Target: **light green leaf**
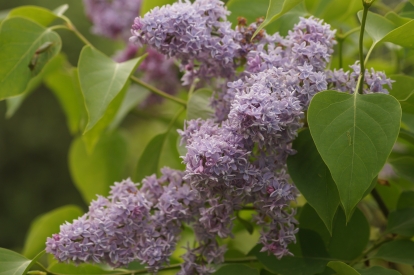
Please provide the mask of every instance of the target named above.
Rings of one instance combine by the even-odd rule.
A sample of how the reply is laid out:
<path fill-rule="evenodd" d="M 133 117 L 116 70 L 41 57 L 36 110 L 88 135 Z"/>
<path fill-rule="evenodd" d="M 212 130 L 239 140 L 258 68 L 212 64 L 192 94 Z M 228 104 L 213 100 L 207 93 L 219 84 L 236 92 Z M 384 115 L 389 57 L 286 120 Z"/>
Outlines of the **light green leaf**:
<path fill-rule="evenodd" d="M 401 273 L 395 270 L 388 269 L 380 266 L 374 266 L 367 269 L 358 269 L 357 271 L 362 275 L 401 275 Z"/>
<path fill-rule="evenodd" d="M 370 12 L 368 12 L 365 28 L 366 31 L 369 35 L 374 41 L 374 45 L 375 44 L 381 41 L 386 35 L 397 27 L 394 23 L 382 16 L 378 14 Z M 363 12 L 359 10 L 358 15 L 359 19 L 361 22 Z"/>
<path fill-rule="evenodd" d="M 85 99 L 85 103 L 89 119 L 85 131 L 85 133 L 89 131 L 101 120 L 104 115 L 106 110 L 110 104 L 126 85 L 132 72 L 134 71 L 142 60 L 142 57 L 133 59 L 123 63 L 117 63 L 94 48 L 85 45 L 81 52 L 78 65 L 79 78 L 81 89 Z"/>
<path fill-rule="evenodd" d="M 308 112 L 308 121 L 311 133 L 320 154 L 327 165 L 338 188 L 340 198 L 348 221 L 355 206 L 361 199 L 385 163 L 397 138 L 400 126 L 401 114 L 401 109 L 397 100 L 391 96 L 383 94 L 354 95 L 332 91 L 325 91 L 315 95 L 312 100 Z"/>
<path fill-rule="evenodd" d="M 53 10 L 53 13 L 60 17 L 61 16 L 68 10 L 69 6 L 68 4 L 64 4 L 60 6 Z"/>
<path fill-rule="evenodd" d="M 254 37 L 266 26 L 277 19 L 284 14 L 303 1 L 304 0 L 270 0 L 269 6 L 267 12 L 266 17 L 262 24 L 258 27 L 253 36 Z"/>
<path fill-rule="evenodd" d="M 24 92 L 31 78 L 37 75 L 48 61 L 54 57 L 60 51 L 61 45 L 61 40 L 57 33 L 45 28 L 37 23 L 27 19 L 19 17 L 15 17 L 4 20 L 0 26 L 0 60 L 2 60 L 2 66 L 0 66 L 0 100 L 9 97 L 18 95 Z M 40 53 L 35 52 L 46 43 L 52 43 L 44 52 Z"/>
<path fill-rule="evenodd" d="M 30 260 L 23 256 L 13 251 L 2 248 L 0 248 L 0 275 L 25 275 L 36 262 L 38 258 L 40 258 L 44 253 L 44 251 L 40 253 L 32 260 Z"/>
<path fill-rule="evenodd" d="M 135 176 L 134 180 L 138 182 L 142 180 L 145 176 L 150 176 L 153 174 L 160 175 L 160 169 L 166 166 L 176 169 L 183 169 L 184 167 L 179 156 L 176 146 L 176 142 L 178 134 L 174 131 L 170 131 L 158 135 L 153 138 L 146 147 L 139 160 L 136 169 Z"/>
<path fill-rule="evenodd" d="M 92 153 L 97 143 L 101 137 L 103 133 L 108 132 L 112 132 L 108 129 L 107 129 L 110 124 L 114 119 L 119 111 L 123 101 L 124 101 L 125 96 L 131 82 L 127 81 L 126 85 L 123 88 L 112 101 L 106 109 L 103 116 L 93 128 L 82 136 L 82 138 L 86 146 L 89 153 Z"/>
<path fill-rule="evenodd" d="M 42 82 L 44 77 L 63 66 L 65 59 L 62 55 L 58 55 L 53 58 L 50 62 L 46 64 L 45 68 L 41 71 L 42 72 L 30 80 L 25 91 L 21 94 L 17 96 L 8 98 L 6 100 L 7 107 L 6 118 L 12 117 L 19 108 L 27 96 L 31 94 Z"/>
<path fill-rule="evenodd" d="M 334 270 L 335 270 L 337 275 L 360 275 L 360 273 L 358 272 L 350 266 L 344 263 L 345 262 L 336 261 L 332 261 L 328 263 L 327 266 Z"/>
<path fill-rule="evenodd" d="M 390 42 L 406 48 L 414 48 L 414 20 L 412 20 L 407 23 L 397 28 L 390 32 L 387 36 L 382 39 L 382 42 Z"/>
<path fill-rule="evenodd" d="M 252 268 L 246 265 L 240 264 L 229 264 L 221 267 L 214 273 L 212 274 L 217 275 L 242 275 L 240 274 L 247 275 L 259 275 L 259 270 Z"/>
<path fill-rule="evenodd" d="M 190 98 L 187 104 L 187 120 L 195 119 L 199 118 L 206 119 L 211 118 L 215 111 L 211 108 L 210 104 L 210 100 L 212 96 L 212 91 L 209 89 L 200 89 L 196 91 L 195 91 L 191 97 Z"/>
<path fill-rule="evenodd" d="M 407 23 L 411 20 L 410 18 L 402 17 L 397 14 L 393 11 L 389 11 L 385 16 L 385 18 L 394 23 L 398 27 L 403 25 Z"/>
<path fill-rule="evenodd" d="M 108 127 L 109 131 L 113 130 L 118 127 L 118 126 L 129 112 L 134 108 L 141 102 L 146 99 L 150 92 L 144 88 L 140 86 L 136 85 L 130 85 L 128 89 L 121 105 L 119 109 L 114 118 Z"/>
<path fill-rule="evenodd" d="M 231 0 L 226 3 L 227 9 L 231 12 L 228 17 L 228 21 L 232 22 L 234 26 L 238 22 L 237 18 L 242 17 L 246 18 L 249 24 L 255 22 L 257 18 L 264 17 L 266 13 L 269 6 L 269 0 L 256 0 L 253 6 L 251 0 Z"/>
<path fill-rule="evenodd" d="M 156 7 L 160 7 L 168 4 L 172 4 L 177 1 L 173 0 L 143 0 L 140 11 L 140 16 L 144 16 L 145 14 L 151 10 Z"/>
<path fill-rule="evenodd" d="M 0 23 L 7 18 L 7 17 L 11 10 L 0 10 Z"/>
<path fill-rule="evenodd" d="M 319 234 L 324 242 L 328 252 L 332 259 L 337 259 L 347 261 L 353 260 L 361 254 L 366 247 L 368 243 L 370 231 L 370 227 L 368 222 L 363 213 L 357 208 L 351 219 L 346 224 L 346 219 L 343 210 L 339 206 L 335 216 L 332 230 L 332 234 L 329 233 L 318 215 L 313 208 L 306 204 L 302 209 L 299 219 L 300 230 L 304 229 L 311 230 Z"/>
<path fill-rule="evenodd" d="M 397 240 L 386 243 L 381 246 L 377 252 L 372 258 L 377 258 L 385 260 L 391 262 L 405 264 L 414 265 L 414 242 L 407 240 Z"/>
<path fill-rule="evenodd" d="M 243 227 L 247 230 L 250 235 L 253 234 L 254 230 L 254 228 L 252 224 L 248 221 L 239 216 L 239 214 L 237 214 L 236 218 L 238 222 L 243 225 Z"/>
<path fill-rule="evenodd" d="M 46 77 L 45 82 L 46 86 L 54 93 L 66 114 L 67 123 L 71 133 L 74 134 L 81 132 L 86 124 L 87 116 L 84 101 L 80 87 L 77 70 L 74 68 L 63 67 Z"/>
<path fill-rule="evenodd" d="M 392 84 L 394 88 L 390 90 L 390 94 L 400 101 L 402 112 L 407 113 L 414 114 L 414 78 L 406 75 L 391 75 L 390 78 L 396 81 Z"/>
<path fill-rule="evenodd" d="M 69 275 L 80 275 L 91 274 L 98 275 L 120 273 L 120 271 L 112 270 L 105 270 L 98 266 L 93 264 L 80 264 L 80 265 L 61 263 L 56 263 L 48 267 L 48 270 L 55 273 Z"/>
<path fill-rule="evenodd" d="M 78 206 L 67 205 L 53 210 L 36 218 L 32 223 L 29 229 L 25 242 L 22 254 L 28 258 L 32 258 L 36 256 L 39 252 L 45 249 L 45 244 L 47 237 L 51 237 L 53 233 L 58 233 L 60 225 L 67 221 L 70 222 L 79 217 L 84 213 Z"/>
<path fill-rule="evenodd" d="M 58 18 L 58 16 L 51 11 L 42 7 L 36 6 L 20 6 L 10 11 L 9 15 L 8 13 L 8 18 L 17 17 L 15 16 L 22 17 L 32 20 L 45 27 L 51 24 L 54 20 Z"/>
<path fill-rule="evenodd" d="M 398 200 L 397 205 L 397 209 L 400 210 L 408 208 L 414 208 L 414 191 L 409 190 L 411 191 L 406 191 L 402 192 Z"/>
<path fill-rule="evenodd" d="M 71 146 L 69 153 L 69 166 L 72 178 L 75 184 L 87 204 L 96 197 L 97 194 L 102 195 L 107 195 L 110 189 L 109 187 L 116 181 L 122 181 L 127 157 L 127 144 L 124 137 L 116 131 L 102 136 L 92 153 L 89 154 L 85 145 L 81 138 L 75 139 Z"/>
<path fill-rule="evenodd" d="M 298 136 L 293 143 L 293 147 L 297 152 L 296 154 L 289 157 L 287 162 L 289 173 L 295 184 L 307 201 L 316 211 L 329 231 L 332 232 L 332 223 L 338 206 L 340 202 L 337 188 L 328 168 L 322 159 L 318 152 L 311 136 L 310 131 L 307 129 L 300 132 Z"/>

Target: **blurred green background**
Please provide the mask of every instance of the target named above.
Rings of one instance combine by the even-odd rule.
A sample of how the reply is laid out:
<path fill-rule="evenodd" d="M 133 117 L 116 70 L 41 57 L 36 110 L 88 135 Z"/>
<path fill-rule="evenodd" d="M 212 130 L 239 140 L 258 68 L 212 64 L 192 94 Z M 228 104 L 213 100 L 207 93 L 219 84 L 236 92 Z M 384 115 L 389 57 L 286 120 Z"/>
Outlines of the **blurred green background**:
<path fill-rule="evenodd" d="M 5 101 L 0 102 L 0 247 L 7 248 L 20 251 L 24 243 L 26 233 L 32 220 L 37 216 L 64 205 L 75 204 L 86 210 L 86 206 L 77 190 L 72 183 L 68 167 L 68 151 L 72 138 L 68 130 L 64 114 L 55 97 L 45 86 L 42 85 L 27 98 L 14 116 L 9 119 L 5 119 L 6 107 Z M 112 41 L 89 34 L 91 25 L 85 16 L 82 1 L 78 0 L 71 1 L 63 0 L 15 0 L 11 1 L 0 1 L 0 10 L 6 10 L 23 5 L 36 5 L 52 9 L 69 2 L 69 9 L 66 14 L 86 37 L 102 51 L 108 54 L 112 54 L 116 46 Z M 62 38 L 64 52 L 72 65 L 76 65 L 78 56 L 83 44 L 71 33 L 67 31 L 58 31 Z"/>

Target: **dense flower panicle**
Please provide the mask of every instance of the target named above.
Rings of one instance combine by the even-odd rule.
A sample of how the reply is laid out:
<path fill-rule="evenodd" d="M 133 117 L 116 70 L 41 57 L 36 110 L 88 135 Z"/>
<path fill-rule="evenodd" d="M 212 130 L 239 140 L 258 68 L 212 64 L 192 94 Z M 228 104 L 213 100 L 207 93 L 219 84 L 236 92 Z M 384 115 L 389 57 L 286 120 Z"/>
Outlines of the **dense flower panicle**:
<path fill-rule="evenodd" d="M 110 1 L 104 0 L 83 0 L 86 13 L 90 20 L 92 21 L 93 25 L 92 31 L 96 34 L 114 39 L 121 38 L 126 39 L 129 35 L 129 27 L 134 19 L 139 13 L 142 1 L 143 0 L 114 0 Z"/>
<path fill-rule="evenodd" d="M 181 60 L 182 64 L 182 68 L 185 72 L 184 78 L 184 84 L 190 84 L 195 77 L 206 78 L 221 76 L 229 77 L 234 74 L 234 59 L 240 46 L 234 41 L 235 31 L 231 29 L 231 24 L 225 20 L 228 12 L 221 1 L 217 0 L 197 0 L 192 4 L 188 1 L 180 2 L 154 9 L 143 17 L 137 17 L 132 27 L 132 34 L 131 41 L 135 41 L 138 45 L 143 44 L 147 44 L 156 49 L 160 52 L 170 57 L 175 57 Z"/>
<path fill-rule="evenodd" d="M 355 91 L 360 71 L 359 60 L 352 65 L 350 65 L 351 71 L 344 71 L 343 69 L 335 70 L 337 69 L 326 71 L 328 85 L 329 89 L 338 90 L 338 91 L 354 93 Z M 388 78 L 383 72 L 376 72 L 372 67 L 371 70 L 366 69 L 364 75 L 363 92 L 364 94 L 377 93 L 382 93 L 389 94 L 388 90 L 383 86 L 388 86 L 388 88 L 392 89 L 392 80 Z"/>
<path fill-rule="evenodd" d="M 193 203 L 200 203 L 189 185 L 183 182 L 183 173 L 167 168 L 162 170 L 163 175 L 159 180 L 152 176 L 144 179 L 141 191 L 129 179 L 115 184 L 111 189 L 109 198 L 100 197 L 91 203 L 88 213 L 71 223 L 67 223 L 61 226 L 59 234 L 54 234 L 52 238 L 48 238 L 46 244 L 46 252 L 54 254 L 59 261 L 72 261 L 76 263 L 87 262 L 105 262 L 116 267 L 125 265 L 138 259 L 148 266 L 151 271 L 156 271 L 163 264 L 168 262 L 170 256 L 175 249 L 175 245 L 178 239 L 182 222 L 193 220 L 192 213 L 187 208 Z"/>

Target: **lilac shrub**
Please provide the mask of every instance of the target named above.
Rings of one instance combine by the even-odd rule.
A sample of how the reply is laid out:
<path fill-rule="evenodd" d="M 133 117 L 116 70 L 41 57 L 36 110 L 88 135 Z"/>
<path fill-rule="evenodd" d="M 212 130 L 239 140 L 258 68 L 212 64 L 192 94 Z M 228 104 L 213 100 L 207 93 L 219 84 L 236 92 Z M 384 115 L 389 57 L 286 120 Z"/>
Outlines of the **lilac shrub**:
<path fill-rule="evenodd" d="M 316 18 L 301 18 L 285 38 L 278 33 L 270 35 L 263 30 L 252 40 L 252 36 L 261 20 L 249 25 L 241 17 L 235 31 L 227 20 L 228 11 L 220 0 L 197 0 L 193 3 L 184 1 L 154 9 L 143 17 L 137 17 L 132 27 L 131 45 L 118 58 L 123 61 L 133 56 L 139 46 L 148 45 L 149 57 L 140 67 L 147 71 L 148 82 L 152 78 L 160 78 L 170 70 L 165 57 L 178 59 L 184 73 L 183 84 L 190 84 L 198 77 L 217 88 L 212 104 L 216 116 L 205 120 L 199 119 L 187 121 L 183 130 L 179 130 L 182 144 L 186 146 L 187 152 L 182 158 L 186 168 L 184 172 L 163 168 L 161 177 L 157 179 L 154 175 L 145 178 L 140 185 L 127 180 L 114 185 L 108 198 L 100 197 L 91 204 L 88 213 L 73 222 L 62 225 L 60 232 L 47 239 L 47 252 L 54 254 L 59 261 L 92 262 L 106 262 L 113 266 L 122 266 L 138 259 L 154 273 L 167 263 L 174 250 L 183 227 L 188 224 L 194 231 L 195 243 L 187 246 L 179 274 L 213 274 L 215 264 L 223 263 L 226 249 L 218 240 L 231 237 L 235 212 L 252 205 L 256 212 L 254 220 L 260 227 L 262 250 L 281 258 L 291 254 L 287 245 L 296 242 L 297 225 L 295 209 L 291 205 L 298 193 L 287 171 L 287 157 L 295 153 L 291 145 L 304 123 L 304 115 L 314 94 L 327 89 L 354 91 L 359 71 L 357 64 L 351 66 L 352 72 L 341 70 L 326 70 L 333 52 L 335 31 L 331 30 L 329 25 Z M 366 70 L 364 93 L 387 92 L 383 85 L 391 86 L 391 81 L 384 73 Z"/>

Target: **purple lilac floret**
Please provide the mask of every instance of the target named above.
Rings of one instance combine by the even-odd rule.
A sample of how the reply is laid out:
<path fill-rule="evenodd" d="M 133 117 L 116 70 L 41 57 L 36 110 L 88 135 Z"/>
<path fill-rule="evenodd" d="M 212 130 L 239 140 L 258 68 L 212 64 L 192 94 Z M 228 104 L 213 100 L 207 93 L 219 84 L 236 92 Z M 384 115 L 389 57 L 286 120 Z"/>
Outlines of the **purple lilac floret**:
<path fill-rule="evenodd" d="M 113 39 L 117 39 L 119 38 L 126 39 L 130 34 L 129 30 L 131 23 L 139 13 L 142 1 L 143 0 L 114 0 L 110 1 L 104 0 L 83 0 L 85 11 L 87 15 L 93 24 L 92 30 L 95 34 L 104 36 Z"/>
<path fill-rule="evenodd" d="M 217 77 L 219 76 L 230 77 L 234 74 L 234 59 L 240 46 L 234 41 L 236 32 L 231 29 L 231 23 L 226 21 L 226 18 L 229 13 L 220 0 L 198 0 L 193 3 L 186 1 L 181 1 L 173 4 L 155 8 L 148 13 L 143 17 L 137 17 L 132 27 L 132 35 L 131 40 L 139 45 L 146 44 L 156 49 L 160 52 L 170 57 L 180 58 L 182 70 L 186 72 L 183 78 L 185 84 L 191 84 L 195 77 L 206 78 Z"/>
<path fill-rule="evenodd" d="M 326 71 L 328 85 L 329 89 L 341 91 L 346 92 L 354 93 L 355 91 L 360 71 L 359 60 L 354 64 L 349 66 L 353 71 L 345 71 L 342 69 L 337 70 L 335 69 Z M 384 72 L 376 72 L 372 67 L 370 70 L 366 69 L 364 75 L 363 92 L 364 94 L 379 93 L 383 93 L 387 94 L 389 93 L 385 86 L 388 86 L 389 89 L 392 89 L 392 82 L 395 82 L 387 77 Z"/>

